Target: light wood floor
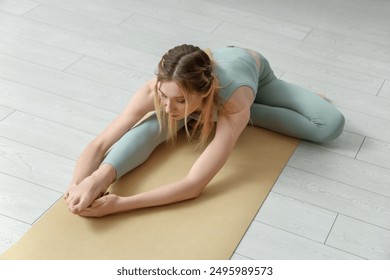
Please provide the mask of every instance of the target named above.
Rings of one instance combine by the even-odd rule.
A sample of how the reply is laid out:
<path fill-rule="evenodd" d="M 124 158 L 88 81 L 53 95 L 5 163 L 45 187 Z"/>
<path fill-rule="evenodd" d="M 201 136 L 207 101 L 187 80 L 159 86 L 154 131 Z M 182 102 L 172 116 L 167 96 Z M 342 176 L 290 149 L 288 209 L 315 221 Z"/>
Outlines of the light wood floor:
<path fill-rule="evenodd" d="M 4 251 L 19 239 L 32 225 L 64 192 L 70 179 L 75 161 L 85 145 L 120 112 L 135 89 L 152 76 L 160 56 L 168 49 L 178 44 L 189 43 L 205 47 L 237 45 L 256 49 L 269 59 L 278 76 L 286 80 L 325 94 L 346 116 L 345 131 L 339 139 L 324 145 L 302 142 L 286 166 L 258 214 L 233 255 L 232 259 L 390 259 L 390 2 L 386 0 L 182 0 L 82 0 L 2 0 L 0 6 L 0 251 Z"/>

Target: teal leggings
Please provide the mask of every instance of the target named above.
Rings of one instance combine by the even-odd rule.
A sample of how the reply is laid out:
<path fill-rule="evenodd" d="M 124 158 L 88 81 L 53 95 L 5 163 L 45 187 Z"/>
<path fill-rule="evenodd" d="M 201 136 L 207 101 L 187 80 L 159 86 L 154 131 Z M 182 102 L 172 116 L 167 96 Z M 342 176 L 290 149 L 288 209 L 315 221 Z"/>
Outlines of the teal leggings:
<path fill-rule="evenodd" d="M 264 128 L 280 133 L 302 139 L 315 142 L 325 142 L 337 138 L 342 132 L 344 125 L 344 117 L 334 106 L 316 94 L 303 88 L 299 87 L 276 78 L 266 59 L 262 57 L 258 89 L 254 103 L 251 107 L 251 122 L 256 126 Z M 114 145 L 103 161 L 113 166 L 116 171 L 118 179 L 126 173 L 144 162 L 158 145 L 166 140 L 166 133 L 159 134 L 159 125 L 155 116 L 153 116 L 148 119 L 138 126 L 130 130 L 120 139 Z M 181 124 L 180 129 L 185 124 Z"/>
<path fill-rule="evenodd" d="M 316 94 L 306 89 L 276 78 L 266 59 L 261 56 L 261 65 L 259 83 L 256 96 L 254 103 L 251 107 L 251 119 L 254 125 L 284 134 L 298 138 L 315 142 L 324 142 L 332 140 L 338 137 L 343 130 L 345 121 L 343 115 L 330 103 Z"/>

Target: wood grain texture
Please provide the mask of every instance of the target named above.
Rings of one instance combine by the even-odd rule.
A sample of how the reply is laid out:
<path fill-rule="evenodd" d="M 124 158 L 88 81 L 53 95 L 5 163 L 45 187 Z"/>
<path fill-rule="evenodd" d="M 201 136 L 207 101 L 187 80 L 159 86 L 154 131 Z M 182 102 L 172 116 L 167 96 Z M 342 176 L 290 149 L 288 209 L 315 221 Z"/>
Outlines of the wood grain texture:
<path fill-rule="evenodd" d="M 62 194 L 58 192 L 44 188 L 34 184 L 0 173 L 0 178 L 1 182 L 0 189 L 0 211 L 3 215 L 31 224 L 35 221 L 55 202 L 60 198 Z"/>
<path fill-rule="evenodd" d="M 324 208 L 331 211 L 359 219 L 368 223 L 372 223 L 388 229 L 390 229 L 390 198 L 335 181 L 303 171 L 296 169 L 286 168 L 279 178 L 273 189 L 274 192 L 308 203 Z"/>
<path fill-rule="evenodd" d="M 172 47 L 176 42 L 156 33 L 150 32 L 136 28 L 132 28 L 117 26 L 101 21 L 81 16 L 73 13 L 42 5 L 35 9 L 24 15 L 24 17 L 55 26 L 62 29 L 75 32 L 82 35 L 99 39 L 104 41 L 126 46 L 131 48 L 160 56 L 165 52 L 163 51 Z M 157 39 L 158 44 L 155 43 Z"/>
<path fill-rule="evenodd" d="M 175 0 L 164 1 L 164 5 L 168 5 L 171 7 L 178 7 L 183 10 L 213 18 L 219 19 L 222 21 L 226 21 L 241 25 L 252 27 L 271 33 L 298 40 L 302 40 L 310 32 L 311 28 L 307 26 L 276 19 L 275 17 L 260 15 L 254 11 L 246 12 L 242 10 L 214 4 L 207 1 L 196 1 L 187 0 L 183 1 Z M 158 0 L 153 0 L 152 3 L 158 3 Z M 98 0 L 104 2 L 109 2 L 106 0 Z"/>
<path fill-rule="evenodd" d="M 388 1 L 376 1 L 374 5 L 370 0 L 363 5 L 353 2 L 332 0 L 327 2 L 321 1 L 312 1 L 302 0 L 296 1 L 276 0 L 263 0 L 259 1 L 253 0 L 238 2 L 234 0 L 210 0 L 210 2 L 224 6 L 250 12 L 254 11 L 258 14 L 263 15 L 290 22 L 298 23 L 312 27 L 334 32 L 344 36 L 360 40 L 370 41 L 379 44 L 390 46 L 390 39 L 389 41 L 390 32 L 388 28 L 389 19 L 386 13 L 390 7 Z"/>
<path fill-rule="evenodd" d="M 6 216 L 0 215 L 0 252 L 3 252 L 13 244 L 19 240 L 28 230 L 28 229 L 32 226 L 28 224 L 14 219 Z"/>
<path fill-rule="evenodd" d="M 370 138 L 366 138 L 363 144 L 357 157 L 357 159 L 374 164 L 375 165 L 382 166 L 387 168 L 390 169 L 390 143 L 376 140 Z"/>
<path fill-rule="evenodd" d="M 313 44 L 327 46 L 337 50 L 354 54 L 387 62 L 388 64 L 390 61 L 390 51 L 388 46 L 382 44 L 374 43 L 370 41 L 356 39 L 351 37 L 342 35 L 337 33 L 337 30 L 333 31 L 328 31 L 314 28 L 306 38 L 305 36 L 305 42 L 309 42 Z"/>
<path fill-rule="evenodd" d="M 32 147 L 28 144 L 23 144 L 0 137 L 0 172 L 53 190 L 64 193 L 68 185 L 69 177 L 73 170 L 75 163 L 75 161 Z"/>
<path fill-rule="evenodd" d="M 364 223 L 356 219 L 349 218 L 342 215 L 339 215 L 332 231 L 327 241 L 328 244 L 359 255 L 365 258 L 375 260 L 390 260 L 390 231 L 371 224 Z"/>
<path fill-rule="evenodd" d="M 0 12 L 0 30 L 25 38 L 40 42 L 58 48 L 62 48 L 106 61 L 125 66 L 132 66 L 135 60 L 144 62 L 142 64 L 138 62 L 138 66 L 144 65 L 143 70 L 149 72 L 151 65 L 156 65 L 160 58 L 159 56 L 146 53 L 127 46 L 123 46 L 113 43 L 104 41 L 73 32 L 25 18 L 23 18 Z"/>
<path fill-rule="evenodd" d="M 361 258 L 315 241 L 310 240 L 283 230 L 272 227 L 255 221 L 251 225 L 247 232 L 245 237 L 241 242 L 236 251 L 239 254 L 253 259 L 262 260 L 266 260 L 281 259 L 286 260 L 290 259 L 301 260 L 313 259 L 317 260 L 319 259 L 324 260 L 335 259 L 339 260 L 346 259 L 350 260 L 355 259 L 361 259 Z"/>
<path fill-rule="evenodd" d="M 336 213 L 323 208 L 317 207 L 293 198 L 279 194 L 275 192 L 271 192 L 268 196 L 266 201 L 263 204 L 261 210 L 256 217 L 255 220 L 292 233 L 320 242 L 325 242 L 329 232 L 329 230 L 336 218 Z M 279 209 L 276 212 L 275 209 Z"/>
<path fill-rule="evenodd" d="M 134 68 L 138 69 L 143 67 L 137 67 L 137 62 L 136 60 L 128 67 L 120 66 L 114 64 L 101 61 L 89 57 L 85 57 L 80 60 L 65 71 L 74 75 L 83 77 L 103 83 L 126 90 L 130 88 L 134 88 L 138 89 L 145 83 L 149 80 L 155 76 L 150 73 L 145 73 L 135 70 Z M 142 57 L 139 59 L 141 64 Z M 132 67 L 134 69 L 128 68 Z"/>
<path fill-rule="evenodd" d="M 390 125 L 390 120 L 375 117 L 351 110 L 342 108 L 344 109 L 341 110 L 345 117 L 346 121 L 345 130 L 356 134 L 368 136 L 368 137 L 386 142 L 390 142 L 390 130 L 388 129 Z"/>
<path fill-rule="evenodd" d="M 390 174 L 388 169 L 346 157 L 320 149 L 308 144 L 302 143 L 295 152 L 288 163 L 288 166 L 309 172 L 339 182 L 350 185 L 375 193 L 390 197 L 390 191 L 388 184 L 390 181 Z"/>
<path fill-rule="evenodd" d="M 0 47 L 1 53 L 24 60 L 25 60 L 60 70 L 64 69 L 76 61 L 83 55 L 52 47 L 13 35 L 4 32 L 0 32 Z"/>
<path fill-rule="evenodd" d="M 3 11 L 17 15 L 22 15 L 32 9 L 38 6 L 40 4 L 36 2 L 28 0 L 20 0 L 16 1 L 10 0 L 2 0 L 0 4 L 0 11 Z"/>
<path fill-rule="evenodd" d="M 24 113 L 20 112 L 15 112 L 0 123 L 0 136 L 12 140 L 58 155 L 71 159 L 76 160 L 88 142 L 93 139 L 94 135 L 60 124 Z"/>
<path fill-rule="evenodd" d="M 356 158 L 360 148 L 364 140 L 364 136 L 353 133 L 347 131 L 343 131 L 343 133 L 336 139 L 332 141 L 325 143 L 311 143 L 309 142 L 305 143 L 324 150 L 343 155 L 352 158 Z"/>
<path fill-rule="evenodd" d="M 92 134 L 97 134 L 117 116 L 117 114 L 106 110 L 97 108 L 88 104 L 78 102 L 72 99 L 60 96 L 26 86 L 0 78 L 0 103 L 15 109 L 19 111 L 62 124 L 85 131 Z"/>
<path fill-rule="evenodd" d="M 39 3 L 73 13 L 84 17 L 97 19 L 108 23 L 115 24 L 119 24 L 125 20 L 132 15 L 132 11 L 127 11 L 124 9 L 114 8 L 107 5 L 103 5 L 98 3 L 94 1 L 86 0 L 81 1 L 73 0 L 62 1 L 60 0 L 38 0 Z"/>
<path fill-rule="evenodd" d="M 1 64 L 0 71 L 0 78 L 13 81 L 31 87 L 69 98 L 98 107 L 116 112 L 121 112 L 124 108 L 125 104 L 131 96 L 130 92 L 125 91 L 116 87 L 112 87 L 92 80 L 86 79 L 39 65 L 20 60 L 4 55 L 0 54 L 0 60 Z"/>

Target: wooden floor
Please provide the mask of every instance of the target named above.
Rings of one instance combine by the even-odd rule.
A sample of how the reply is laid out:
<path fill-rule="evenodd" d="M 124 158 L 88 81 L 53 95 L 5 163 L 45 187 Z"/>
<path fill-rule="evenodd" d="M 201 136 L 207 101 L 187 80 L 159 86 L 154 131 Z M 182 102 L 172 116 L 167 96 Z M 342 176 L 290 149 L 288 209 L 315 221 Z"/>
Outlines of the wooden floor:
<path fill-rule="evenodd" d="M 384 0 L 162 0 L 2 0 L 0 6 L 0 252 L 4 251 L 19 239 L 32 225 L 64 192 L 70 180 L 75 161 L 85 145 L 121 111 L 134 90 L 152 76 L 160 56 L 168 49 L 178 44 L 189 43 L 202 47 L 243 46 L 256 49 L 269 59 L 278 76 L 286 80 L 325 94 L 346 116 L 345 131 L 339 139 L 323 145 L 302 142 L 286 166 L 261 209 L 236 250 L 233 259 L 390 259 L 390 1 Z"/>

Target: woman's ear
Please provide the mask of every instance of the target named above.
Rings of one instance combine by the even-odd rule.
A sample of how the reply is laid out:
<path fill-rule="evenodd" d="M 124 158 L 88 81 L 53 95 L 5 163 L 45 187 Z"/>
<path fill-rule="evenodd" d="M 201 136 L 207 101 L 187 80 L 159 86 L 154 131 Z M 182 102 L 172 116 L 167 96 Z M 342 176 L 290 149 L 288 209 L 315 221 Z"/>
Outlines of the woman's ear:
<path fill-rule="evenodd" d="M 210 94 L 211 93 L 209 90 L 208 92 L 203 93 L 199 94 L 204 98 L 207 98 Z"/>

